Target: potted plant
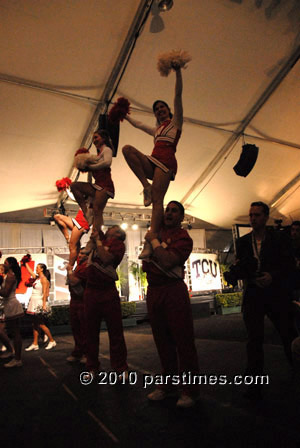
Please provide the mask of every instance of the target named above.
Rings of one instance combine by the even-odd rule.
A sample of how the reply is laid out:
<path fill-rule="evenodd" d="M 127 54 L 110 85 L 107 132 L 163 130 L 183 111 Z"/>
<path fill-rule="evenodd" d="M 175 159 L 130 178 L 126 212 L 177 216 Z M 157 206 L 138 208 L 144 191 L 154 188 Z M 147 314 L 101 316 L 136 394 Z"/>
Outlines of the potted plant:
<path fill-rule="evenodd" d="M 225 293 L 217 294 L 216 293 L 215 298 L 217 313 L 220 314 L 228 314 L 237 313 L 241 312 L 242 298 L 243 297 L 242 292 L 234 292 L 232 293 Z"/>

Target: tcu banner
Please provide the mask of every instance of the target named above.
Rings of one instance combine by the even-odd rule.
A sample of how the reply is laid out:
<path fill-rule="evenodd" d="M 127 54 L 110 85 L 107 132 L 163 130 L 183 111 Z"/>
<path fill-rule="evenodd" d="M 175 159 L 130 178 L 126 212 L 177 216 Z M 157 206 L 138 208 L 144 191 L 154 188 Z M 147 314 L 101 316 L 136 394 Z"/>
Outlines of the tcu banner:
<path fill-rule="evenodd" d="M 220 270 L 219 265 L 216 254 L 192 253 L 190 256 L 190 263 L 191 275 L 192 291 L 203 291 L 218 290 L 222 289 Z"/>

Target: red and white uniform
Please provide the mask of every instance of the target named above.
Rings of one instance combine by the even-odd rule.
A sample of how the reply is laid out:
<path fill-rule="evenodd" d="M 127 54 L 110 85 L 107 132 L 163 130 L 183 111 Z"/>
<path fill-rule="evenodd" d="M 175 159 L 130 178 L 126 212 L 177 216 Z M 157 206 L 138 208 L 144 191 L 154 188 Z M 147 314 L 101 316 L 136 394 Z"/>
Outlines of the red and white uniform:
<path fill-rule="evenodd" d="M 175 253 L 179 256 L 180 261 L 179 265 L 180 269 L 176 269 L 177 276 L 169 276 L 150 261 L 143 261 L 143 269 L 147 274 L 147 279 L 149 284 L 147 292 L 147 304 L 150 321 L 155 342 L 161 362 L 163 375 L 176 375 L 191 372 L 192 375 L 198 375 L 199 371 L 197 353 L 194 340 L 194 336 L 193 323 L 190 300 L 186 285 L 183 280 L 184 270 L 184 264 L 192 250 L 193 243 L 187 232 L 180 228 L 174 228 L 170 229 L 162 229 L 160 236 L 161 241 L 164 242 L 165 250 Z M 197 387 L 188 384 L 180 386 L 185 389 L 186 393 L 192 394 L 196 391 Z M 154 254 L 153 261 L 156 262 Z M 168 388 L 170 386 L 162 386 Z"/>
<path fill-rule="evenodd" d="M 41 282 L 39 278 L 37 278 L 33 284 L 31 297 L 28 304 L 27 310 L 27 314 L 33 314 L 33 315 L 40 312 L 43 306 L 43 287 Z"/>
<path fill-rule="evenodd" d="M 72 221 L 75 226 L 80 230 L 83 228 L 86 232 L 88 232 L 90 227 L 81 209 L 80 208 L 75 218 L 72 218 Z"/>
<path fill-rule="evenodd" d="M 114 186 L 111 176 L 111 171 L 110 167 L 112 162 L 112 149 L 105 145 L 106 146 L 102 146 L 101 151 L 98 155 L 98 163 L 91 165 L 90 169 L 95 180 L 95 184 L 93 184 L 93 187 L 98 190 L 104 189 L 111 198 L 113 198 L 115 193 Z"/>
<path fill-rule="evenodd" d="M 123 333 L 122 318 L 120 299 L 118 292 L 115 285 L 115 279 L 101 270 L 91 263 L 86 270 L 86 275 L 87 281 L 85 289 L 84 298 L 85 313 L 87 326 L 87 362 L 86 366 L 89 371 L 99 371 L 99 336 L 102 319 L 106 322 L 110 343 L 110 356 L 111 366 L 114 371 L 121 373 L 127 369 L 127 350 Z M 102 232 L 102 243 L 114 257 L 114 259 L 111 267 L 116 268 L 121 261 L 125 252 L 125 246 L 123 242 L 115 238 L 106 240 Z M 91 261 L 96 263 L 101 264 L 101 260 L 95 257 Z M 77 277 L 82 279 L 82 274 L 78 273 Z"/>
<path fill-rule="evenodd" d="M 172 120 L 167 120 L 159 126 L 156 130 L 154 137 L 154 141 L 155 145 L 151 156 L 147 156 L 149 160 L 166 172 L 170 169 L 173 173 L 173 180 L 177 172 L 177 161 L 175 156 L 176 148 L 178 142 L 181 135 L 181 130 L 175 127 Z"/>

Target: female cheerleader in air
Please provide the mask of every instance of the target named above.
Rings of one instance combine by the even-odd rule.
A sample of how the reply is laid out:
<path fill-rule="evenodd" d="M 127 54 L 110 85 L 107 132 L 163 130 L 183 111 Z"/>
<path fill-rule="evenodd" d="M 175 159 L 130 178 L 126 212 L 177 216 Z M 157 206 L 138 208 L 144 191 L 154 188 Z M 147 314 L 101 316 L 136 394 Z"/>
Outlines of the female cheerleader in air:
<path fill-rule="evenodd" d="M 167 103 L 161 100 L 156 100 L 153 105 L 153 112 L 157 122 L 157 127 L 153 128 L 133 119 L 128 115 L 124 118 L 135 127 L 153 136 L 155 145 L 151 156 L 147 156 L 132 146 L 128 145 L 123 147 L 123 154 L 129 166 L 134 173 L 143 185 L 144 205 L 149 206 L 152 202 L 153 206 L 151 221 L 151 232 L 158 233 L 161 226 L 163 215 L 163 201 L 171 180 L 174 180 L 177 170 L 177 163 L 175 155 L 177 143 L 181 135 L 183 120 L 182 93 L 182 76 L 181 69 L 191 58 L 184 52 L 176 52 L 174 51 L 166 55 L 162 55 L 159 60 L 158 69 L 163 76 L 167 76 L 171 70 L 175 71 L 176 80 L 175 82 L 174 115 L 172 113 Z M 147 242 L 139 258 L 145 258 L 149 256 L 151 252 L 151 247 Z M 151 184 L 148 179 L 153 180 Z"/>
<path fill-rule="evenodd" d="M 96 239 L 103 223 L 103 212 L 109 197 L 114 198 L 114 185 L 111 176 L 112 151 L 113 147 L 109 134 L 106 130 L 97 130 L 93 135 L 93 142 L 97 150 L 97 156 L 92 155 L 84 148 L 77 151 L 75 158 L 75 166 L 81 171 L 90 171 L 96 183 L 82 182 L 73 182 L 71 185 L 71 190 L 76 200 L 83 212 L 89 224 L 93 224 L 93 235 Z M 88 208 L 87 201 L 88 197 L 92 198 L 92 208 Z"/>

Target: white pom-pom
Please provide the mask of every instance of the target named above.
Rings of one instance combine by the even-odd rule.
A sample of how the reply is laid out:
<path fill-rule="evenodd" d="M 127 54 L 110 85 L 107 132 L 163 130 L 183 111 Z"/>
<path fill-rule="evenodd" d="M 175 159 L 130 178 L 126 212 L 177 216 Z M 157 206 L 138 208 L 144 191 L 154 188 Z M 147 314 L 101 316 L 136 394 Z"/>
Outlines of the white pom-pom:
<path fill-rule="evenodd" d="M 87 153 L 83 153 L 76 155 L 74 158 L 74 167 L 81 171 L 83 171 L 87 170 L 90 165 L 98 161 L 98 157 L 95 155 L 94 155 Z"/>
<path fill-rule="evenodd" d="M 157 67 L 159 72 L 161 76 L 167 77 L 173 68 L 174 71 L 179 68 L 187 68 L 187 63 L 191 61 L 191 57 L 187 51 L 179 50 L 173 50 L 168 53 L 160 54 L 158 57 Z"/>

